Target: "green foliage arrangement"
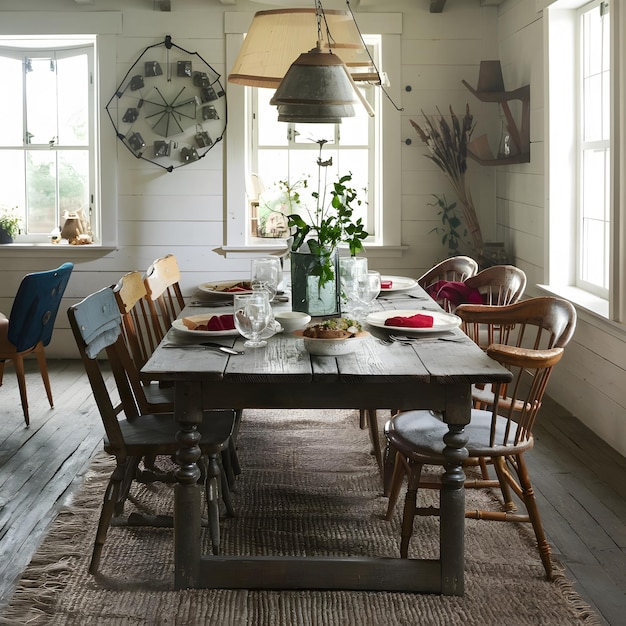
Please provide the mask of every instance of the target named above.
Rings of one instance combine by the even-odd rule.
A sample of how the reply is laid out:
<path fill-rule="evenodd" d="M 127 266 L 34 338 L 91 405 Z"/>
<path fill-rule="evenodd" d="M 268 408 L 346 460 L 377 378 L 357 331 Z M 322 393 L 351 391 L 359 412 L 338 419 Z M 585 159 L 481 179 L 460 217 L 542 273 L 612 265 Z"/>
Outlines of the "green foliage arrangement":
<path fill-rule="evenodd" d="M 463 222 L 459 217 L 457 213 L 457 202 L 448 203 L 444 194 L 440 197 L 435 194 L 432 194 L 435 200 L 427 206 L 439 207 L 438 215 L 440 215 L 441 225 L 429 231 L 441 235 L 441 242 L 447 249 L 449 256 L 455 256 L 461 252 L 463 248 L 471 247 L 471 243 L 468 239 L 468 231 Z"/>
<path fill-rule="evenodd" d="M 326 161 L 322 159 L 322 149 L 327 140 L 321 139 L 315 142 L 319 144 L 317 190 L 310 193 L 315 200 L 315 210 L 307 210 L 308 220 L 299 214 L 290 214 L 288 225 L 292 229 L 293 241 L 290 249 L 297 252 L 306 244 L 310 253 L 319 257 L 320 262 L 312 273 L 319 276 L 320 287 L 334 279 L 333 253 L 340 243 L 345 243 L 349 246 L 350 254 L 353 256 L 363 249 L 363 242 L 369 234 L 364 230 L 361 218 L 353 221 L 353 203 L 361 204 L 356 190 L 347 185 L 352 179 L 351 173 L 339 177 L 338 181 L 327 185 L 328 167 L 332 165 L 332 157 Z"/>

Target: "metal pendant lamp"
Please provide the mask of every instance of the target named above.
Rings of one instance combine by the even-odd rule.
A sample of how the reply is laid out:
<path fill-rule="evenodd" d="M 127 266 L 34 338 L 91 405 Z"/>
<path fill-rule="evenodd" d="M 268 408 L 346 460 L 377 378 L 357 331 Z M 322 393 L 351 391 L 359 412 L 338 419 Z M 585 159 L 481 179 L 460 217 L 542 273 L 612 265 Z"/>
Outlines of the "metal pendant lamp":
<path fill-rule="evenodd" d="M 335 104 L 323 105 L 295 104 L 282 104 L 277 106 L 279 122 L 318 123 L 341 123 L 343 117 L 354 117 L 355 113 L 352 105 L 339 105 Z"/>

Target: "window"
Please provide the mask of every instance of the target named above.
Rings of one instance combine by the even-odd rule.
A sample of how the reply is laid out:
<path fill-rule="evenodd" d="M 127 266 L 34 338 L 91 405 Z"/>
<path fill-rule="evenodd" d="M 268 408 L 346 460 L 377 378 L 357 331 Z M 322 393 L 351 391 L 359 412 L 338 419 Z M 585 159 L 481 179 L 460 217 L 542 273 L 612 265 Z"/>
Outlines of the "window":
<path fill-rule="evenodd" d="M 261 106 L 268 96 L 261 95 L 261 105 L 255 104 L 248 94 L 263 91 L 228 83 L 229 124 L 226 136 L 226 240 L 223 249 L 227 255 L 255 255 L 260 250 L 285 250 L 284 240 L 252 237 L 251 216 L 245 182 L 250 180 L 250 174 L 260 174 L 266 187 L 286 178 L 291 172 L 265 169 L 271 163 L 265 158 L 253 161 L 258 150 L 273 150 L 277 143 L 284 154 L 289 154 L 294 168 L 309 163 L 307 171 L 314 181 L 317 176 L 316 157 L 317 145 L 309 139 L 330 139 L 332 143 L 325 146 L 323 151 L 336 151 L 338 172 L 352 171 L 355 190 L 367 186 L 367 204 L 362 206 L 372 238 L 367 243 L 367 256 L 383 255 L 387 257 L 401 256 L 401 115 L 393 103 L 400 101 L 401 85 L 401 46 L 402 14 L 364 13 L 359 15 L 359 26 L 368 45 L 378 46 L 375 58 L 377 65 L 389 77 L 388 98 L 375 86 L 365 87 L 370 104 L 377 108 L 373 121 L 355 104 L 356 114 L 365 116 L 368 135 L 367 154 L 368 164 L 357 170 L 348 159 L 351 151 L 363 160 L 364 141 L 357 134 L 349 120 L 322 132 L 318 123 L 290 129 L 286 123 L 277 121 L 276 107 L 271 107 L 273 119 L 270 128 L 280 128 L 280 136 L 275 135 L 268 140 L 264 125 L 258 124 L 261 133 L 256 140 L 250 106 Z M 226 68 L 232 68 L 253 14 L 226 12 L 225 17 L 226 49 Z"/>
<path fill-rule="evenodd" d="M 251 237 L 273 235 L 264 227 L 268 212 L 263 210 L 263 205 L 271 205 L 273 199 L 281 195 L 281 180 L 292 186 L 296 184 L 303 206 L 314 209 L 314 200 L 310 194 L 317 189 L 319 139 L 326 141 L 322 151 L 322 160 L 332 159 L 332 165 L 327 172 L 327 185 L 331 184 L 341 176 L 351 174 L 352 178 L 348 185 L 356 190 L 361 204 L 353 204 L 354 212 L 353 219 L 361 218 L 371 238 L 375 238 L 377 228 L 376 215 L 380 210 L 380 203 L 376 194 L 381 185 L 379 180 L 380 168 L 375 167 L 380 160 L 380 115 L 370 116 L 360 102 L 354 105 L 355 117 L 344 118 L 340 124 L 308 123 L 287 123 L 277 121 L 277 109 L 269 103 L 274 91 L 270 89 L 247 88 L 247 119 L 249 123 L 250 149 L 247 159 L 250 172 L 257 174 L 266 191 L 261 195 L 259 213 L 255 214 L 254 205 L 250 207 Z M 380 90 L 371 85 L 360 85 L 359 89 L 375 111 L 380 111 Z M 308 185 L 305 190 L 301 185 L 303 180 Z M 303 216 L 306 220 L 306 211 L 302 209 Z"/>
<path fill-rule="evenodd" d="M 611 226 L 610 179 L 610 43 L 608 2 L 596 1 L 582 8 L 580 12 L 578 41 L 580 46 L 578 81 L 579 124 L 578 147 L 579 171 L 578 246 L 577 285 L 602 297 L 608 297 Z"/>
<path fill-rule="evenodd" d="M 0 102 L 0 167 L 3 173 L 3 184 L 0 190 L 0 207 L 15 208 L 22 219 L 22 235 L 19 242 L 49 242 L 48 236 L 53 229 L 62 225 L 67 214 L 79 212 L 90 224 L 92 232 L 98 224 L 93 213 L 95 192 L 94 100 L 93 91 L 94 61 L 94 39 L 68 40 L 32 39 L 0 41 L 0 80 L 3 87 L 3 96 Z"/>

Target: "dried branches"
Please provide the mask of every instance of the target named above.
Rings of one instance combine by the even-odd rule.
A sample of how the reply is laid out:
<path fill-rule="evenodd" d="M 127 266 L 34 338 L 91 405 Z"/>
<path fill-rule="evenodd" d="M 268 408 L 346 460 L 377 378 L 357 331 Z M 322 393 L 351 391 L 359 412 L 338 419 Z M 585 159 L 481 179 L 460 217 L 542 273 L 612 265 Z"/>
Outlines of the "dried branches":
<path fill-rule="evenodd" d="M 414 121 L 410 120 L 411 125 L 415 128 L 423 143 L 427 145 L 429 152 L 426 156 L 432 160 L 444 173 L 453 187 L 462 207 L 464 219 L 476 251 L 482 249 L 483 243 L 481 230 L 468 186 L 465 179 L 465 175 L 467 168 L 467 147 L 474 128 L 473 117 L 470 112 L 468 105 L 464 116 L 460 121 L 450 106 L 451 124 L 446 119 L 438 109 L 439 118 L 435 119 L 422 112 L 426 121 L 423 129 Z"/>

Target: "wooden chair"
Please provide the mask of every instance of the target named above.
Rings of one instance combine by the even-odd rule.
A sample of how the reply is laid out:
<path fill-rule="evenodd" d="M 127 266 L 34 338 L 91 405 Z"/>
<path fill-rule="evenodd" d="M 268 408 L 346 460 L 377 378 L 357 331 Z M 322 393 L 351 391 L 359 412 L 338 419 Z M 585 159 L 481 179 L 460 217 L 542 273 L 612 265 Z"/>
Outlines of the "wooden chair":
<path fill-rule="evenodd" d="M 89 570 L 92 574 L 97 572 L 102 550 L 113 515 L 121 515 L 132 482 L 175 482 L 173 472 L 156 472 L 139 468 L 141 458 L 163 455 L 174 456 L 179 448 L 175 437 L 179 427 L 171 413 L 150 413 L 136 369 L 123 339 L 121 319 L 113 290 L 106 287 L 69 308 L 68 317 L 105 429 L 104 450 L 115 457 L 116 467 L 111 476 L 105 494 Z M 219 552 L 220 533 L 219 522 L 219 501 L 220 495 L 229 515 L 233 514 L 226 477 L 221 468 L 221 454 L 228 448 L 235 421 L 234 410 L 214 411 L 199 425 L 201 460 L 197 478 L 203 479 L 209 514 L 209 527 L 214 555 Z M 101 362 L 97 357 L 105 349 L 121 403 L 115 404 L 108 390 Z"/>
<path fill-rule="evenodd" d="M 141 271 L 132 271 L 124 275 L 113 288 L 116 300 L 122 319 L 122 333 L 136 368 L 139 371 L 151 356 L 160 341 L 158 337 L 163 335 L 159 324 L 156 328 L 150 310 L 146 287 Z M 144 381 L 144 390 L 151 412 L 173 411 L 173 404 L 174 400 L 173 387 L 164 387 Z"/>
<path fill-rule="evenodd" d="M 465 256 L 455 256 L 444 260 L 434 266 L 417 279 L 418 284 L 425 289 L 429 286 L 441 280 L 450 281 L 464 281 L 478 273 L 478 263 L 472 258 Z"/>
<path fill-rule="evenodd" d="M 499 487 L 503 497 L 503 511 L 466 511 L 467 518 L 501 521 L 530 522 L 534 530 L 541 559 L 549 579 L 552 573 L 550 550 L 543 529 L 524 455 L 534 444 L 532 431 L 552 369 L 560 359 L 575 330 L 576 316 L 574 307 L 568 302 L 557 298 L 542 297 L 507 306 L 465 305 L 465 318 L 478 322 L 516 328 L 516 340 L 509 345 L 493 344 L 486 350 L 490 356 L 510 369 L 514 376 L 512 383 L 495 385 L 486 390 L 483 400 L 472 409 L 471 421 L 466 428 L 468 458 L 490 458 L 494 465 L 497 479 L 491 480 L 466 480 L 465 488 L 486 488 Z M 387 519 L 391 517 L 405 474 L 408 478 L 402 525 L 401 556 L 406 559 L 415 514 L 438 515 L 438 509 L 417 509 L 417 492 L 419 488 L 441 488 L 440 474 L 422 475 L 423 466 L 443 466 L 443 438 L 448 426 L 436 415 L 428 411 L 410 411 L 397 414 L 386 424 L 385 431 L 388 442 L 388 460 L 394 460 L 384 468 L 392 473 Z M 526 509 L 526 514 L 517 513 L 513 493 L 521 499 Z"/>
<path fill-rule="evenodd" d="M 171 254 L 156 259 L 146 272 L 144 280 L 147 296 L 147 300 L 152 319 L 152 328 L 159 333 L 158 340 L 159 342 L 168 331 L 172 323 L 178 316 L 184 307 L 185 303 L 180 286 L 180 270 L 176 257 Z"/>
<path fill-rule="evenodd" d="M 8 318 L 0 312 L 0 384 L 2 386 L 5 362 L 10 360 L 15 366 L 24 418 L 27 428 L 30 424 L 24 363 L 24 358 L 31 353 L 35 354 L 50 406 L 54 406 L 44 348 L 50 343 L 59 306 L 74 266 L 72 262 L 66 262 L 56 269 L 28 274 L 21 281 Z"/>
<path fill-rule="evenodd" d="M 487 268 L 468 278 L 464 281 L 467 286 L 478 290 L 482 295 L 484 300 L 484 304 L 501 306 L 511 304 L 518 302 L 524 293 L 527 281 L 524 271 L 517 267 L 510 265 L 496 265 Z"/>

